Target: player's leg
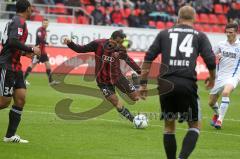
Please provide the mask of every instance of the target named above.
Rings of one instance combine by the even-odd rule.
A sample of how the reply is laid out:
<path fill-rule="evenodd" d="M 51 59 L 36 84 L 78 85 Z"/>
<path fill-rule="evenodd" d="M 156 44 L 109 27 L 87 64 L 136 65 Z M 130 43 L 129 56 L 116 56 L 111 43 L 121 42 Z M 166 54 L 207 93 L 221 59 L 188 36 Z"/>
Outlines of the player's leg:
<path fill-rule="evenodd" d="M 218 100 L 219 96 L 219 94 L 210 94 L 209 99 L 209 103 L 208 103 L 211 108 L 213 109 L 214 113 L 213 117 L 212 118 L 211 125 L 214 126 L 219 116 L 219 108 L 217 100 Z"/>
<path fill-rule="evenodd" d="M 5 137 L 4 138 L 4 142 L 11 142 L 24 143 L 28 143 L 28 141 L 26 140 L 21 139 L 20 137 L 15 134 L 19 125 L 20 121 L 21 121 L 21 117 L 24 105 L 25 105 L 26 87 L 24 81 L 23 74 L 22 72 L 18 72 L 16 79 L 16 81 L 14 87 L 15 87 L 13 95 L 14 102 L 11 109 L 9 113 L 9 122 L 7 132 Z"/>
<path fill-rule="evenodd" d="M 221 128 L 224 117 L 227 111 L 229 106 L 230 100 L 229 98 L 232 91 L 234 90 L 235 86 L 232 84 L 226 84 L 224 87 L 222 94 L 222 96 L 219 112 L 219 116 L 215 125 L 215 128 L 219 129 Z"/>
<path fill-rule="evenodd" d="M 220 80 L 215 80 L 215 84 L 213 88 L 211 89 L 209 99 L 209 103 L 208 101 L 209 106 L 213 109 L 214 113 L 212 117 L 211 123 L 209 123 L 213 126 L 215 126 L 215 122 L 216 123 L 219 116 L 219 107 L 218 102 L 217 102 L 220 95 L 223 90 L 224 86 L 224 81 Z"/>
<path fill-rule="evenodd" d="M 39 60 L 37 56 L 34 56 L 32 60 L 32 63 L 28 66 L 24 75 L 24 76 L 25 81 L 31 72 L 36 66 Z"/>
<path fill-rule="evenodd" d="M 125 108 L 122 102 L 121 102 L 115 93 L 115 91 L 114 86 L 110 85 L 111 86 L 102 85 L 98 85 L 103 93 L 103 94 L 108 101 L 116 108 L 119 113 L 132 122 L 134 118 L 134 117 L 126 107 Z"/>
<path fill-rule="evenodd" d="M 6 108 L 10 105 L 12 97 L 14 82 L 14 78 L 15 78 L 13 73 L 12 71 L 8 71 L 8 70 L 4 68 L 0 68 L 0 109 L 2 109 Z"/>
<path fill-rule="evenodd" d="M 177 143 L 176 144 L 175 131 L 175 120 L 165 120 L 164 126 L 164 130 L 163 141 L 165 150 L 167 157 L 167 159 L 176 159 Z"/>
<path fill-rule="evenodd" d="M 187 112 L 187 119 L 189 128 L 184 138 L 182 143 L 182 147 L 179 155 L 179 159 L 184 159 L 188 158 L 195 148 L 200 134 L 201 122 L 201 116 L 200 103 L 197 95 L 195 91 L 191 92 L 193 93 L 187 94 L 189 95 L 184 98 L 183 99 L 182 105 L 183 103 L 185 106 L 185 108 L 183 107 L 184 112 Z"/>
<path fill-rule="evenodd" d="M 134 101 L 138 101 L 140 99 L 139 94 L 139 92 L 138 92 L 133 84 L 123 76 L 122 78 L 121 76 L 116 84 L 117 88 L 122 92 L 127 94 L 130 99 Z"/>
<path fill-rule="evenodd" d="M 179 155 L 179 159 L 187 159 L 193 151 L 195 147 L 200 134 L 200 130 L 201 122 L 199 121 L 191 121 L 193 122 L 188 122 L 189 128 L 187 134 L 186 134 L 182 143 L 182 147 L 181 151 Z"/>
<path fill-rule="evenodd" d="M 175 120 L 177 116 L 176 104 L 174 100 L 171 99 L 175 96 L 174 93 L 175 92 L 170 92 L 170 93 L 163 95 L 160 96 L 161 109 L 162 113 L 161 115 L 161 119 L 164 119 L 165 122 L 164 123 L 163 142 L 167 159 L 176 159 L 177 145 L 175 135 Z M 160 93 L 160 90 L 159 91 Z"/>

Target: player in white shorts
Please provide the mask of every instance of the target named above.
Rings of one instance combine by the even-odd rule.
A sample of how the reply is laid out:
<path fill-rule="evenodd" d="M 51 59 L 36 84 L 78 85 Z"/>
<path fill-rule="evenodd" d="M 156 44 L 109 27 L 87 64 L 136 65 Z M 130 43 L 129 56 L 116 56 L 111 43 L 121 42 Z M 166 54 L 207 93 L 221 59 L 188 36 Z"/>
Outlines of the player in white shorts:
<path fill-rule="evenodd" d="M 213 126 L 217 129 L 221 129 L 223 120 L 228 108 L 230 101 L 229 97 L 233 90 L 237 87 L 240 77 L 240 41 L 238 38 L 237 40 L 238 25 L 234 23 L 231 23 L 226 25 L 225 31 L 227 38 L 227 40 L 221 42 L 214 48 L 214 52 L 219 61 L 217 67 L 215 83 L 214 87 L 212 88 L 210 92 L 209 105 L 214 111 L 214 115 L 212 119 L 211 124 Z M 218 99 L 220 95 L 222 97 L 220 107 L 218 105 Z"/>

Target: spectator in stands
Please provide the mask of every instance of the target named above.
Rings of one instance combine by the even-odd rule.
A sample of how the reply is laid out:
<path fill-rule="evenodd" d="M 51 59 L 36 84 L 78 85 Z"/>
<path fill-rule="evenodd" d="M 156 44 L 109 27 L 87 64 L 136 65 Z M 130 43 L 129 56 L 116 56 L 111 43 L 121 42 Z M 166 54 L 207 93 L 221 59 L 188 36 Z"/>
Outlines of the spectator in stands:
<path fill-rule="evenodd" d="M 12 18 L 15 14 L 16 11 L 15 4 L 7 4 L 6 7 L 6 11 L 14 12 L 12 13 L 14 14 L 9 14 L 9 19 L 13 19 Z M 5 0 L 5 2 L 9 3 L 13 3 L 17 1 L 15 0 Z"/>
<path fill-rule="evenodd" d="M 134 14 L 134 10 L 131 10 L 131 14 L 129 15 L 127 19 L 128 23 L 128 26 L 131 27 L 140 27 L 140 21 L 139 17 Z"/>
<path fill-rule="evenodd" d="M 107 7 L 105 14 L 105 18 L 104 19 L 105 25 L 106 25 L 110 26 L 112 22 L 111 21 L 111 13 L 109 9 Z"/>
<path fill-rule="evenodd" d="M 123 8 L 134 8 L 134 3 L 129 0 L 122 0 L 123 2 Z"/>
<path fill-rule="evenodd" d="M 96 3 L 95 9 L 92 11 L 91 15 L 93 16 L 94 20 L 94 25 L 103 25 L 104 23 L 104 16 L 101 10 L 100 11 L 101 4 L 100 3 Z"/>
<path fill-rule="evenodd" d="M 150 20 L 150 18 L 144 9 L 141 9 L 139 17 L 140 24 L 138 25 L 142 28 L 149 28 L 149 25 L 148 24 Z"/>
<path fill-rule="evenodd" d="M 212 0 L 203 0 L 205 1 L 201 0 L 197 0 L 193 2 L 194 7 L 195 7 L 197 12 L 200 13 L 212 13 L 213 9 L 213 4 Z"/>
<path fill-rule="evenodd" d="M 110 17 L 111 17 L 112 24 L 116 26 L 123 26 L 124 17 L 120 10 L 120 8 L 119 4 L 115 4 L 117 5 L 114 5 L 113 10 L 111 13 Z"/>
<path fill-rule="evenodd" d="M 167 11 L 166 8 L 167 10 L 167 5 L 165 1 L 163 0 L 158 0 L 156 2 L 155 1 L 156 11 L 161 12 L 166 12 Z"/>
<path fill-rule="evenodd" d="M 176 12 L 175 9 L 174 1 L 173 0 L 169 0 L 167 3 L 167 12 L 171 15 L 173 16 L 174 14 L 176 17 L 175 12 Z"/>
<path fill-rule="evenodd" d="M 240 12 L 238 9 L 237 11 L 236 4 L 237 3 L 232 3 L 227 13 L 227 18 L 229 23 L 231 23 L 235 21 L 239 21 L 240 16 Z"/>
<path fill-rule="evenodd" d="M 53 0 L 43 0 L 43 3 L 47 5 L 55 5 L 55 1 Z"/>
<path fill-rule="evenodd" d="M 154 0 L 146 0 L 146 2 L 144 2 L 144 6 L 143 4 L 144 9 L 146 12 L 146 14 L 150 14 L 149 13 L 157 11 L 156 7 L 153 1 Z"/>

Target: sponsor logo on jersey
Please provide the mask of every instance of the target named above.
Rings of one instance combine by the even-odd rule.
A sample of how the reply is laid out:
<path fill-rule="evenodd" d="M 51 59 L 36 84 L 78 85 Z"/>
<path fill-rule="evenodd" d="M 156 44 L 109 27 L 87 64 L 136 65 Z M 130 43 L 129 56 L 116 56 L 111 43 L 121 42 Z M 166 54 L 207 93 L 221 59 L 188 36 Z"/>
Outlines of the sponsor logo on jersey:
<path fill-rule="evenodd" d="M 236 53 L 229 52 L 223 51 L 222 54 L 224 57 L 235 58 L 236 58 Z"/>
<path fill-rule="evenodd" d="M 23 34 L 23 29 L 22 28 L 18 28 L 18 35 L 22 36 Z"/>
<path fill-rule="evenodd" d="M 109 56 L 103 55 L 102 58 L 103 61 L 112 62 L 116 61 L 115 60 L 114 58 Z"/>

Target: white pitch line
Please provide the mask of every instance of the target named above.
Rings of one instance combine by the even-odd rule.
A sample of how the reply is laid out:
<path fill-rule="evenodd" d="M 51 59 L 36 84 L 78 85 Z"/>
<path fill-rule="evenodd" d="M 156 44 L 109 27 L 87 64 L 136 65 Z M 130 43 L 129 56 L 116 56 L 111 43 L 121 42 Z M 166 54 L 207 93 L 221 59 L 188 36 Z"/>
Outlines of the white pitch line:
<path fill-rule="evenodd" d="M 220 135 L 231 136 L 240 137 L 240 135 L 239 134 L 225 133 L 217 132 L 213 132 L 209 131 L 201 130 L 201 133 L 215 134 Z M 122 121 L 117 120 L 113 120 L 101 118 L 97 117 L 99 118 L 92 118 L 95 120 L 100 120 L 109 122 L 118 123 L 122 123 Z M 48 112 L 32 111 L 23 111 L 29 113 L 44 114 L 53 115 L 57 115 L 54 113 Z M 150 127 L 159 127 L 163 128 L 163 126 L 154 124 L 151 124 Z M 186 131 L 189 129 L 183 128 L 175 128 L 178 130 L 182 130 Z M 72 115 L 67 115 L 70 116 Z"/>
<path fill-rule="evenodd" d="M 202 130 L 200 131 L 204 133 L 215 134 L 220 135 L 231 136 L 240 137 L 240 135 L 238 134 L 225 133 L 217 132 L 213 132 Z M 47 115 L 56 115 L 56 113 L 49 112 L 35 111 L 28 110 L 24 110 L 24 112 L 29 113 L 33 113 Z M 101 118 L 97 117 L 99 118 L 92 118 L 95 120 L 100 120 L 109 122 L 122 123 L 122 121 L 117 120 L 113 120 Z M 225 120 L 237 122 L 240 122 L 240 120 L 232 119 L 223 119 Z M 156 125 L 152 124 L 149 126 L 158 127 L 162 127 L 162 128 L 164 127 L 160 125 Z M 181 128 L 177 128 L 175 129 L 187 131 L 189 129 Z M 204 117 L 202 118 L 209 119 L 208 117 Z M 44 106 L 42 105 L 36 105 L 39 106 Z M 144 112 L 147 113 L 151 113 L 149 112 Z M 68 116 L 72 116 L 70 115 L 65 115 Z M 73 116 L 71 117 L 75 117 L 77 116 Z"/>
<path fill-rule="evenodd" d="M 240 119 L 226 118 L 225 117 L 224 121 L 229 121 L 236 122 L 240 122 Z M 204 116 L 201 118 L 206 119 L 212 120 L 211 119 L 211 117 L 208 117 Z M 35 103 L 34 106 L 40 107 L 45 107 L 45 105 L 37 105 Z M 155 112 L 141 112 L 144 113 L 154 113 L 159 115 L 159 113 Z M 24 104 L 26 105 L 33 106 L 34 105 L 29 104 Z M 47 113 L 47 112 L 46 111 L 46 113 Z"/>

